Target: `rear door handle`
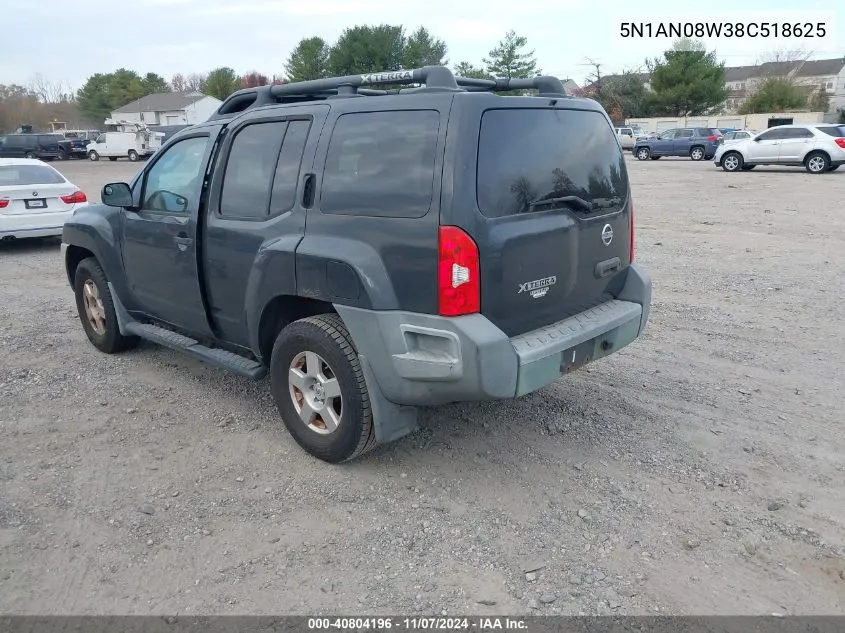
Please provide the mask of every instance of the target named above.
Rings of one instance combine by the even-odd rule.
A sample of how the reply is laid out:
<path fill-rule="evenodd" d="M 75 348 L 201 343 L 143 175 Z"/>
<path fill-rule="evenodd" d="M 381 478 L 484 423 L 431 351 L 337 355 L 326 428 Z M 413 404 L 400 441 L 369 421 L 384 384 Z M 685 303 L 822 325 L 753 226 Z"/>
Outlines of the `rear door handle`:
<path fill-rule="evenodd" d="M 594 273 L 597 278 L 602 278 L 614 273 L 621 269 L 621 261 L 619 257 L 616 257 L 600 262 L 596 265 Z"/>

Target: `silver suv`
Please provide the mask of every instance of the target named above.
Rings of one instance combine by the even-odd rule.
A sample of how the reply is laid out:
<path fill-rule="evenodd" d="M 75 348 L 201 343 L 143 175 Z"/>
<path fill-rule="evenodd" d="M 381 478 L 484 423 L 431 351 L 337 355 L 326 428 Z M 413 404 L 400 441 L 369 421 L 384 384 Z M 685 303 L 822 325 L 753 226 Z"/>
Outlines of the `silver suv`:
<path fill-rule="evenodd" d="M 771 128 L 750 138 L 721 145 L 714 156 L 714 163 L 729 172 L 752 170 L 755 166 L 772 164 L 792 166 L 804 166 L 807 171 L 814 174 L 819 174 L 835 170 L 845 162 L 845 126 L 832 124 L 820 125 L 784 125 Z"/>

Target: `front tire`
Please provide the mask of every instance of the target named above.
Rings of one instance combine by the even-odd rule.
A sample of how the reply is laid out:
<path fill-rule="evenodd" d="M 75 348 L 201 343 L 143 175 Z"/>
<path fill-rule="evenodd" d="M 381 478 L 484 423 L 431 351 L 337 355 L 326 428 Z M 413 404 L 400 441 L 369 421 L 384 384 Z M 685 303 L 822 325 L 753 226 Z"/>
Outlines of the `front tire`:
<path fill-rule="evenodd" d="M 94 161 L 99 161 L 99 155 L 95 150 L 91 150 L 88 154 L 88 156 L 89 160 Z"/>
<path fill-rule="evenodd" d="M 736 172 L 741 170 L 743 166 L 743 157 L 737 152 L 733 151 L 725 154 L 721 160 L 722 168 L 727 172 Z"/>
<path fill-rule="evenodd" d="M 831 168 L 829 156 L 821 152 L 811 152 L 805 160 L 805 167 L 808 172 L 812 174 L 821 174 L 826 172 Z"/>
<path fill-rule="evenodd" d="M 643 147 L 637 150 L 635 154 L 638 160 L 647 160 L 650 156 L 650 149 Z"/>
<path fill-rule="evenodd" d="M 128 159 L 132 162 L 137 162 L 139 158 L 139 157 L 138 153 L 134 150 L 129 150 L 128 155 Z"/>
<path fill-rule="evenodd" d="M 330 463 L 337 463 L 353 459 L 376 446 L 375 432 L 369 396 L 357 352 L 348 331 L 337 314 L 322 314 L 295 321 L 281 331 L 273 348 L 270 365 L 271 391 L 284 424 L 297 443 L 312 456 Z"/>
<path fill-rule="evenodd" d="M 78 265 L 74 279 L 74 288 L 79 316 L 88 339 L 96 348 L 105 353 L 110 354 L 128 350 L 138 345 L 140 338 L 133 336 L 122 336 L 119 330 L 114 304 L 105 274 L 95 258 L 86 258 Z"/>

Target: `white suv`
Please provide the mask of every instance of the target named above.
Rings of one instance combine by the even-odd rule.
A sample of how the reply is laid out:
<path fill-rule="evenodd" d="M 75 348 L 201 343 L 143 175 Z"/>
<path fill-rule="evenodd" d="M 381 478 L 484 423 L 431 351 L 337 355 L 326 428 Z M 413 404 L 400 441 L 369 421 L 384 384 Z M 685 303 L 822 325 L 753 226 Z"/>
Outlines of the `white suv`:
<path fill-rule="evenodd" d="M 714 157 L 715 164 L 730 172 L 753 169 L 755 166 L 772 164 L 794 166 L 804 166 L 809 173 L 818 174 L 836 170 L 841 164 L 845 164 L 845 126 L 833 124 L 820 125 L 784 125 L 771 128 L 748 139 L 720 145 Z"/>

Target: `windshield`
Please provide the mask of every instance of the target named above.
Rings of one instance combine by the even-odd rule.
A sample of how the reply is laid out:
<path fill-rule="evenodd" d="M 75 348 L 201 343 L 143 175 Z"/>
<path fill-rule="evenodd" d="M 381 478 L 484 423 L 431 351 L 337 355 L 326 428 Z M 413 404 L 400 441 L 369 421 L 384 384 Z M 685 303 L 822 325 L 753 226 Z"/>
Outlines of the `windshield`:
<path fill-rule="evenodd" d="M 487 110 L 482 117 L 478 156 L 477 195 L 479 208 L 487 217 L 499 217 L 548 209 L 552 204 L 540 204 L 570 196 L 588 203 L 591 208 L 617 209 L 628 197 L 628 180 L 624 160 L 616 140 L 614 130 L 601 113 L 592 111 L 557 109 L 520 109 Z M 582 208 L 584 203 L 575 201 L 575 206 Z"/>
<path fill-rule="evenodd" d="M 62 176 L 50 167 L 39 165 L 4 165 L 0 167 L 0 186 L 16 186 L 46 184 L 58 184 L 66 182 Z"/>

